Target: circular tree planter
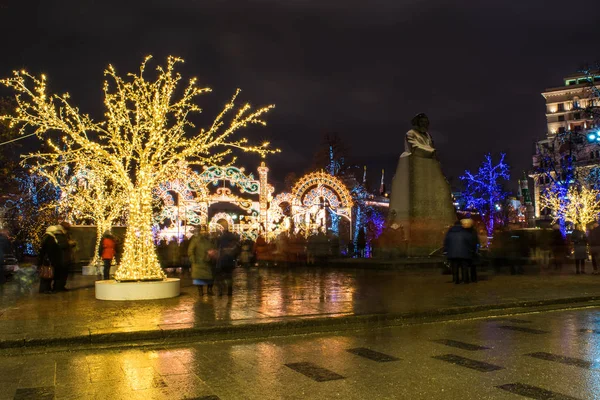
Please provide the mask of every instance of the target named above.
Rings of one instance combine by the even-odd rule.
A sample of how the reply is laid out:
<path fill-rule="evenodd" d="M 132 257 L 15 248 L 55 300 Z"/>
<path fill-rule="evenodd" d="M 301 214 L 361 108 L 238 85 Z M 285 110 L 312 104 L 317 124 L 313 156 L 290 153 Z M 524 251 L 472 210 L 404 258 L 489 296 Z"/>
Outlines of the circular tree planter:
<path fill-rule="evenodd" d="M 180 295 L 180 279 L 172 278 L 159 281 L 118 282 L 114 280 L 104 280 L 95 282 L 95 291 L 96 299 L 103 300 L 123 301 L 128 300 L 148 300 L 172 298 Z"/>

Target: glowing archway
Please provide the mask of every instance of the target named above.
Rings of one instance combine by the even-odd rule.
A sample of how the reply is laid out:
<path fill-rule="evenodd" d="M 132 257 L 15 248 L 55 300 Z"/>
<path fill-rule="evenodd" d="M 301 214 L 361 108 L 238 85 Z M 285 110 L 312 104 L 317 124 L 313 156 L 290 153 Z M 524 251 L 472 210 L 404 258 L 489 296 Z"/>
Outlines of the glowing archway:
<path fill-rule="evenodd" d="M 221 232 L 224 228 L 218 221 L 224 220 L 227 222 L 229 231 L 234 231 L 235 224 L 232 216 L 226 213 L 221 212 L 216 214 L 212 217 L 208 227 L 210 232 Z"/>
<path fill-rule="evenodd" d="M 352 216 L 352 208 L 353 204 L 350 192 L 341 180 L 323 171 L 318 171 L 304 176 L 297 182 L 292 191 L 292 211 L 294 226 L 294 230 L 297 232 L 301 230 L 307 234 L 319 230 L 325 230 L 328 218 L 328 215 L 331 220 L 331 229 L 338 234 L 338 220 L 341 217 L 351 222 Z"/>

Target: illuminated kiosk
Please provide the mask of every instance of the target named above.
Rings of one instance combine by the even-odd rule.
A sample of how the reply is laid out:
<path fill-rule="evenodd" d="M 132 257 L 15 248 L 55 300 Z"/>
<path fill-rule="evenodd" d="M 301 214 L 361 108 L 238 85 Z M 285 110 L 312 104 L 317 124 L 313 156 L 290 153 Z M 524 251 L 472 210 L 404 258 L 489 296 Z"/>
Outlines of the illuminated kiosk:
<path fill-rule="evenodd" d="M 174 278 L 167 278 L 163 280 L 151 281 L 119 282 L 112 280 L 95 281 L 95 291 L 96 299 L 101 300 L 123 301 L 130 300 L 151 300 L 171 298 L 176 297 L 180 295 L 180 279 Z"/>

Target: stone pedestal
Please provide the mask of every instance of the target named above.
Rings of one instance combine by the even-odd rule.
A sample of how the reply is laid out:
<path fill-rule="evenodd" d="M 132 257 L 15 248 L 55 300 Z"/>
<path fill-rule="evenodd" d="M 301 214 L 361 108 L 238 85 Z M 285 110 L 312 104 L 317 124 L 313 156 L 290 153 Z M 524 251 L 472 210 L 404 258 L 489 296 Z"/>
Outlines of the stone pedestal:
<path fill-rule="evenodd" d="M 418 157 L 412 155 L 401 157 L 392 183 L 388 221 L 388 227 L 397 224 L 403 228 L 405 237 L 408 243 L 407 256 L 426 256 L 443 246 L 443 239 L 448 229 L 456 220 L 456 213 L 453 205 L 450 187 L 441 170 L 440 162 L 435 159 Z"/>

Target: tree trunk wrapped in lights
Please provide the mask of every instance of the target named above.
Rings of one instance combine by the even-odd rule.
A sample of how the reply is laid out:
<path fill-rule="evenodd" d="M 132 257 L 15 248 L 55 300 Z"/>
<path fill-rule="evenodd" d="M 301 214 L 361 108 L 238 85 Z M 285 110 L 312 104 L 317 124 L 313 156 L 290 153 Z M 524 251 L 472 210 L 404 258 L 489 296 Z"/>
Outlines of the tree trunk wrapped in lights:
<path fill-rule="evenodd" d="M 124 78 L 120 77 L 112 65 L 105 72 L 104 94 L 105 116 L 104 121 L 96 122 L 69 104 L 69 94 L 55 95 L 47 93 L 45 75 L 37 78 L 24 71 L 16 71 L 12 77 L 0 81 L 4 85 L 15 91 L 18 105 L 14 114 L 1 117 L 20 129 L 21 134 L 32 132 L 43 138 L 48 131 L 60 132 L 58 139 L 47 139 L 52 151 L 28 155 L 38 159 L 40 167 L 82 164 L 98 176 L 110 177 L 127 198 L 127 230 L 122 261 L 115 274 L 116 280 L 152 280 L 165 278 L 157 259 L 151 229 L 153 220 L 152 191 L 176 172 L 182 162 L 192 165 L 207 165 L 236 161 L 231 155 L 232 149 L 258 153 L 262 156 L 275 151 L 269 148 L 269 143 L 249 145 L 246 139 L 233 136 L 237 130 L 250 124 L 265 124 L 261 117 L 274 106 L 268 106 L 252 111 L 250 105 L 246 104 L 237 110 L 226 124 L 225 119 L 234 108 L 239 89 L 208 129 L 201 129 L 194 134 L 187 132 L 195 127 L 189 118 L 202 110 L 193 102 L 197 96 L 211 89 L 197 87 L 195 78 L 191 78 L 183 90 L 178 87 L 181 77 L 175 70 L 175 65 L 183 60 L 169 56 L 165 67 L 157 66 L 157 79 L 148 82 L 144 74 L 149 57 L 143 61 L 138 74 L 129 74 Z M 175 93 L 182 93 L 176 98 Z"/>

